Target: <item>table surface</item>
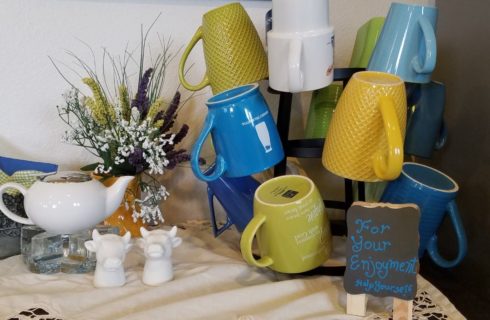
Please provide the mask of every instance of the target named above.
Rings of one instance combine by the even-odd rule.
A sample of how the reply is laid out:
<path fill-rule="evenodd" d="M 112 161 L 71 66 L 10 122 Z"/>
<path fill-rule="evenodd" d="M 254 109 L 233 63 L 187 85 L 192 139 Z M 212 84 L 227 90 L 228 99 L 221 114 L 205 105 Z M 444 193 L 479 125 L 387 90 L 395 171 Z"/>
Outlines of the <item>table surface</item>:
<path fill-rule="evenodd" d="M 239 251 L 239 234 L 233 229 L 227 231 L 218 238 L 214 238 L 207 223 L 191 221 L 180 226 L 178 235 L 184 239 L 182 245 L 174 249 L 173 259 L 174 269 L 174 280 L 154 287 L 144 285 L 141 281 L 144 259 L 140 249 L 134 246 L 125 260 L 126 284 L 118 288 L 93 288 L 93 273 L 76 275 L 60 273 L 51 275 L 35 274 L 29 272 L 18 255 L 0 261 L 0 319 L 33 319 L 243 319 L 361 319 L 357 317 L 345 314 L 346 298 L 342 277 L 285 275 L 268 270 L 251 267 L 244 262 Z M 465 319 L 443 294 L 419 275 L 417 281 L 418 288 L 417 296 L 414 302 L 414 319 Z M 367 319 L 390 319 L 392 299 L 369 297 Z M 343 239 L 334 236 L 335 241 L 333 257 L 327 263 L 333 265 L 342 263 Z"/>

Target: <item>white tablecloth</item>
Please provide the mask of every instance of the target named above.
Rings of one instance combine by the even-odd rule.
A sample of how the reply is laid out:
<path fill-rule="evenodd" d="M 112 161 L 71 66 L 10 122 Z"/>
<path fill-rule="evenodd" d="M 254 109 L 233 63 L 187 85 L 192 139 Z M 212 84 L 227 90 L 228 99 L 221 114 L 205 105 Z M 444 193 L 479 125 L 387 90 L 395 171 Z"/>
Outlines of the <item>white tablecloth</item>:
<path fill-rule="evenodd" d="M 226 231 L 220 238 L 214 239 L 209 229 L 198 224 L 188 225 L 185 230 L 179 229 L 178 235 L 184 239 L 183 244 L 174 250 L 174 280 L 157 287 L 146 286 L 141 281 L 144 259 L 139 249 L 135 247 L 128 255 L 125 262 L 127 281 L 123 287 L 106 289 L 93 288 L 93 273 L 76 275 L 60 273 L 52 275 L 30 274 L 19 255 L 0 261 L 0 319 L 140 319 L 341 319 L 358 319 L 360 317 L 345 315 L 346 294 L 343 288 L 342 277 L 314 276 L 289 276 L 248 266 L 242 259 L 238 248 L 240 235 L 234 230 Z M 419 275 L 418 280 L 418 293 L 415 303 L 414 317 L 422 319 L 465 319 L 440 292 Z M 370 297 L 368 304 L 368 319 L 389 319 L 392 299 Z M 35 313 L 39 315 L 34 318 L 29 316 Z"/>

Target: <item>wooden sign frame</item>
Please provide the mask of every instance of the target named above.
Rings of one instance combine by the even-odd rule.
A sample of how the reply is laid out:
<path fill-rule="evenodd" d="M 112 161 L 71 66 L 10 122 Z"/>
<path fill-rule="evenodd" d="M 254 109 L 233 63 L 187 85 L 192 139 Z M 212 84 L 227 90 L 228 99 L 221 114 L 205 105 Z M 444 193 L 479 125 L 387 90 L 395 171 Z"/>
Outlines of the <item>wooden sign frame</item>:
<path fill-rule="evenodd" d="M 419 243 L 418 230 L 420 215 L 419 208 L 414 204 L 398 204 L 354 202 L 347 212 L 348 235 L 346 251 L 347 264 L 344 279 L 344 287 L 347 293 L 347 313 L 360 316 L 364 316 L 366 312 L 367 294 L 379 297 L 394 297 L 394 319 L 411 319 L 412 309 L 412 300 L 416 294 L 416 278 L 418 270 L 418 247 Z"/>

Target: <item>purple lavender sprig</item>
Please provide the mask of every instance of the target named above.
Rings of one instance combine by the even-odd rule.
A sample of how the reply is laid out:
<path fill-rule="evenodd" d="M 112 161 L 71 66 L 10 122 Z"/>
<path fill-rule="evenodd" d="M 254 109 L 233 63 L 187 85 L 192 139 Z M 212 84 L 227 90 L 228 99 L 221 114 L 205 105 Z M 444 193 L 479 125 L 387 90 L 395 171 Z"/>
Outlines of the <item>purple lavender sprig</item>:
<path fill-rule="evenodd" d="M 140 147 L 135 147 L 134 152 L 131 153 L 128 157 L 128 163 L 132 165 L 134 167 L 136 175 L 137 174 L 142 172 L 147 168 L 147 164 L 146 161 L 143 156 L 144 150 Z"/>
<path fill-rule="evenodd" d="M 160 111 L 155 117 L 154 122 L 156 122 L 160 120 L 163 120 L 163 124 L 160 128 L 160 132 L 161 134 L 165 133 L 172 128 L 178 107 L 180 103 L 181 94 L 177 90 L 168 108 L 164 111 Z"/>
<path fill-rule="evenodd" d="M 167 169 L 171 170 L 173 169 L 180 163 L 189 161 L 191 157 L 189 153 L 188 153 L 186 149 L 180 149 L 178 150 L 173 150 L 168 153 L 167 154 L 167 158 L 169 161 L 168 166 L 167 164 Z M 198 160 L 200 165 L 202 165 L 206 164 L 206 162 L 203 158 L 199 158 Z"/>
<path fill-rule="evenodd" d="M 190 156 L 186 151 L 185 149 L 181 149 L 177 150 L 173 150 L 169 152 L 168 152 L 166 156 L 169 161 L 168 166 L 167 164 L 167 169 L 171 170 L 175 168 L 177 164 L 183 162 L 188 161 L 190 160 Z"/>
<path fill-rule="evenodd" d="M 173 140 L 174 144 L 176 144 L 180 143 L 187 134 L 189 130 L 189 126 L 187 124 L 183 124 L 183 125 L 179 131 L 175 136 Z"/>
<path fill-rule="evenodd" d="M 172 144 L 167 144 L 163 147 L 163 151 L 167 153 L 168 152 L 174 149 L 177 144 L 181 142 L 186 135 L 187 135 L 189 127 L 188 125 L 184 124 L 179 131 L 175 136 Z M 173 134 L 171 133 L 167 133 L 162 135 L 162 137 L 164 137 L 168 138 Z"/>
<path fill-rule="evenodd" d="M 148 112 L 150 103 L 149 99 L 147 95 L 148 86 L 150 81 L 151 74 L 154 72 L 153 68 L 148 68 L 144 73 L 138 84 L 138 90 L 134 99 L 132 100 L 131 105 L 132 108 L 136 107 L 140 113 L 141 119 L 145 118 Z"/>

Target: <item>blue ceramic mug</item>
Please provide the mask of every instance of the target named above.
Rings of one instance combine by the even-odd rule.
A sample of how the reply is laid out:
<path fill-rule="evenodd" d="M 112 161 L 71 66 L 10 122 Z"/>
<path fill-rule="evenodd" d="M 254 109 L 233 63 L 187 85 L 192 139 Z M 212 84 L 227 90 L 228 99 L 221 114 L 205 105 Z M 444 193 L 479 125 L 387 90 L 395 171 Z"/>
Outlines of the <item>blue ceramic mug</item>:
<path fill-rule="evenodd" d="M 440 266 L 446 268 L 454 267 L 459 264 L 467 253 L 467 241 L 465 231 L 461 221 L 457 206 L 455 200 L 459 187 L 453 179 L 441 172 L 430 167 L 420 164 L 408 162 L 404 163 L 401 175 L 395 180 L 390 182 L 386 188 L 381 198 L 381 202 L 398 203 L 396 204 L 410 203 L 414 203 L 418 205 L 420 212 L 419 234 L 420 238 L 418 254 L 421 258 L 426 250 L 434 262 Z M 437 232 L 446 213 L 448 215 L 454 228 L 458 243 L 458 254 L 455 259 L 449 261 L 443 258 L 439 253 L 437 243 Z"/>
<path fill-rule="evenodd" d="M 385 72 L 394 74 L 402 78 L 405 82 L 426 83 L 430 81 L 431 74 L 435 67 L 437 54 L 435 30 L 437 21 L 438 9 L 434 7 L 411 4 L 392 3 L 387 16 L 380 35 L 368 64 L 367 70 Z"/>
<path fill-rule="evenodd" d="M 227 177 L 239 177 L 248 176 L 266 170 L 281 161 L 285 156 L 276 125 L 265 100 L 258 88 L 258 84 L 250 84 L 231 89 L 218 94 L 211 98 L 206 103 L 209 110 L 202 130 L 196 141 L 191 154 L 191 166 L 194 173 L 201 181 L 214 181 L 223 175 Z M 212 173 L 204 174 L 199 167 L 199 157 L 204 142 L 209 134 L 211 136 L 216 154 L 215 169 Z"/>
<path fill-rule="evenodd" d="M 444 84 L 433 81 L 429 83 L 421 85 L 421 95 L 419 100 L 409 118 L 407 126 L 404 149 L 405 153 L 425 158 L 431 158 L 433 150 L 438 150 L 443 147 L 447 139 L 447 130 L 443 118 L 445 103 L 445 88 Z"/>
<path fill-rule="evenodd" d="M 238 231 L 242 232 L 253 217 L 253 210 L 254 194 L 260 183 L 252 177 L 248 176 L 232 178 L 222 176 L 215 180 L 207 182 L 208 201 L 210 210 L 210 215 L 214 236 L 218 236 L 234 224 Z M 227 216 L 227 221 L 223 226 L 219 227 L 217 225 L 213 198 L 217 199 L 225 211 Z M 214 171 L 214 164 L 205 172 L 209 174 Z"/>

